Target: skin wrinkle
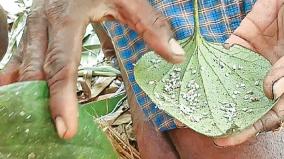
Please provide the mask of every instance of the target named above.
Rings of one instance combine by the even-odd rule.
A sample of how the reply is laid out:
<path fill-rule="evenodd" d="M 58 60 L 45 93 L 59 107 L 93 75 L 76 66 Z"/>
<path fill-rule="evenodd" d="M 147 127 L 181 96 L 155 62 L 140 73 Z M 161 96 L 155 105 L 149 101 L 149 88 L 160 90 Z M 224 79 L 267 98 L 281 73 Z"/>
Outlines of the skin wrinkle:
<path fill-rule="evenodd" d="M 262 119 L 260 120 L 254 124 L 253 123 L 253 128 L 260 133 L 263 132 L 265 132 L 264 128 L 263 130 L 264 126 L 263 124 L 264 124 L 262 121 Z"/>
<path fill-rule="evenodd" d="M 277 14 L 279 10 L 278 5 L 278 1 L 280 0 L 258 0 L 258 2 L 254 5 L 253 10 L 255 11 L 250 13 L 245 17 L 252 19 L 253 19 L 254 23 L 257 24 L 258 27 L 260 27 L 260 30 L 263 31 L 272 23 L 270 22 L 277 18 Z M 265 8 L 265 12 L 264 13 L 263 8 Z M 271 18 L 266 18 L 266 17 L 270 17 Z"/>
<path fill-rule="evenodd" d="M 66 13 L 69 3 L 65 3 L 65 1 L 52 0 L 48 0 L 45 10 L 46 10 L 46 14 L 48 18 L 48 20 L 51 20 L 53 22 L 60 22 L 65 20 L 63 18 L 66 16 L 70 16 L 67 14 Z"/>
<path fill-rule="evenodd" d="M 39 70 L 35 69 L 33 65 L 31 63 L 30 65 L 26 65 L 24 69 L 20 69 L 19 74 L 20 74 L 20 78 L 19 81 L 37 80 L 42 80 L 46 79 L 44 77 L 44 75 L 41 70 Z"/>
<path fill-rule="evenodd" d="M 278 21 L 276 18 L 263 32 L 263 36 L 269 39 L 272 38 L 276 37 L 275 38 L 274 40 L 277 41 L 279 39 L 278 36 L 279 30 L 278 25 Z"/>
<path fill-rule="evenodd" d="M 47 55 L 47 59 L 44 65 L 44 70 L 45 74 L 49 75 L 47 76 L 47 80 L 49 80 L 61 70 L 65 67 L 64 65 L 69 62 L 64 62 L 67 60 L 63 58 L 57 53 L 61 51 L 57 51 L 55 50 L 59 48 L 53 47 L 49 52 L 48 57 Z M 58 56 L 60 57 L 55 57 Z"/>
<path fill-rule="evenodd" d="M 272 109 L 272 111 L 274 114 L 278 119 L 281 124 L 282 120 L 282 119 L 278 112 L 274 109 Z M 279 127 L 277 127 L 273 129 L 279 128 L 280 125 L 277 126 Z M 283 111 L 283 110 L 282 109 L 282 111 Z"/>
<path fill-rule="evenodd" d="M 248 34 L 247 31 L 243 30 L 241 32 L 238 28 L 234 33 L 234 34 L 249 42 L 256 50 L 256 51 L 261 53 L 261 55 L 268 59 L 271 55 L 263 50 L 263 48 L 265 48 L 269 47 L 267 45 L 267 41 L 263 38 L 262 33 L 262 32 L 259 27 L 257 27 L 255 23 L 251 20 L 248 18 L 245 19 L 249 21 L 248 23 L 254 24 L 249 26 L 251 27 L 255 27 L 251 30 L 254 30 L 253 35 L 252 33 Z M 258 44 L 258 40 L 259 42 L 260 40 L 262 45 L 260 45 Z M 273 62 L 272 60 L 271 62 Z M 263 46 L 264 44 L 264 47 Z"/>
<path fill-rule="evenodd" d="M 24 40 L 25 38 L 26 42 L 22 45 L 24 45 L 23 56 L 23 60 L 21 65 L 19 69 L 19 77 L 20 75 L 19 81 L 36 80 L 42 80 L 44 79 L 44 75 L 42 69 L 43 63 L 45 56 L 44 52 L 46 51 L 47 45 L 46 43 L 42 43 L 41 40 L 43 41 L 47 40 L 47 35 L 46 31 L 47 29 L 45 20 L 40 16 L 43 12 L 41 7 L 33 7 L 34 9 L 29 17 L 28 16 L 27 22 L 27 26 L 28 26 L 25 30 Z M 34 23 L 38 24 L 38 27 L 29 27 L 29 26 L 33 26 Z M 36 54 L 32 52 L 37 52 Z"/>
<path fill-rule="evenodd" d="M 265 130 L 263 131 L 268 131 L 273 130 L 279 127 L 279 123 L 282 121 L 280 119 L 274 111 L 272 108 L 271 111 L 267 113 L 267 118 L 264 118 L 263 121 L 264 124 L 262 124 L 266 127 L 262 128 Z"/>
<path fill-rule="evenodd" d="M 161 15 L 157 15 L 157 16 L 152 24 L 153 25 L 155 25 L 156 21 L 157 22 L 161 17 L 163 21 L 163 17 Z"/>

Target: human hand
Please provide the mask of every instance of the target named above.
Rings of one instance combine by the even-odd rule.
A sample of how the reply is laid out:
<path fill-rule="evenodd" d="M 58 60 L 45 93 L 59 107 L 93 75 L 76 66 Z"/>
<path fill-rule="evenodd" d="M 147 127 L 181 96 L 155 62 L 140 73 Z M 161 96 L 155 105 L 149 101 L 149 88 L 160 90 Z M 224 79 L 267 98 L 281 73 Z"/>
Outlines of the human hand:
<path fill-rule="evenodd" d="M 239 44 L 250 49 L 254 50 L 259 53 L 271 62 L 273 65 L 264 82 L 264 91 L 267 97 L 271 99 L 279 99 L 275 106 L 266 114 L 252 126 L 246 129 L 242 132 L 238 134 L 229 137 L 223 138 L 219 138 L 214 140 L 215 144 L 223 147 L 228 146 L 232 146 L 240 144 L 248 140 L 252 137 L 257 135 L 258 133 L 276 130 L 278 128 L 282 126 L 284 118 L 284 95 L 282 95 L 284 91 L 284 68 L 284 0 L 258 0 L 252 10 L 245 18 L 240 25 L 231 36 L 228 40 L 229 45 L 235 44 Z"/>
<path fill-rule="evenodd" d="M 76 86 L 77 70 L 80 60 L 82 40 L 87 24 L 91 22 L 97 22 L 106 19 L 115 19 L 135 30 L 141 35 L 150 48 L 154 50 L 167 60 L 173 63 L 183 62 L 184 52 L 180 46 L 172 37 L 173 34 L 167 21 L 148 4 L 148 1 L 142 0 L 131 1 L 123 0 L 34 0 L 31 13 L 28 18 L 27 25 L 22 43 L 19 52 L 13 56 L 0 75 L 0 84 L 3 85 L 19 81 L 36 80 L 47 80 L 50 91 L 50 111 L 60 137 L 66 139 L 72 138 L 76 134 L 77 128 L 78 112 L 77 107 Z"/>

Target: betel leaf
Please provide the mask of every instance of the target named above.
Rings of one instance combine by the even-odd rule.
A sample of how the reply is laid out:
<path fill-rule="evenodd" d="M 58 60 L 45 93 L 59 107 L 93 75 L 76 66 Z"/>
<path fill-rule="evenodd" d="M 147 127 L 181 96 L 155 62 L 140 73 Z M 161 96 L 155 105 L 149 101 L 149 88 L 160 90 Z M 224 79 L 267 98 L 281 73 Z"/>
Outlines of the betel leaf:
<path fill-rule="evenodd" d="M 125 100 L 126 95 L 123 93 L 121 94 L 119 94 L 112 97 L 97 101 L 95 101 L 84 104 L 82 109 L 86 110 L 87 112 L 93 116 L 98 117 L 100 117 L 108 114 L 114 111 L 116 111 L 117 106 L 124 98 Z"/>
<path fill-rule="evenodd" d="M 31 82 L 18 83 L 0 87 L 0 158 L 23 159 L 37 159 L 35 158 L 44 159 L 116 159 L 117 155 L 104 133 L 94 121 L 92 116 L 85 110 L 81 108 L 80 111 L 79 128 L 78 133 L 74 139 L 66 141 L 58 138 L 49 112 L 48 103 L 49 94 L 46 82 L 42 81 L 35 81 Z"/>
<path fill-rule="evenodd" d="M 195 21 L 195 32 L 193 36 L 180 42 L 186 53 L 186 59 L 184 63 L 177 65 L 168 63 L 152 52 L 146 54 L 139 60 L 135 66 L 135 77 L 138 84 L 158 107 L 166 112 L 197 132 L 213 137 L 223 137 L 237 133 L 251 125 L 272 108 L 273 102 L 266 98 L 262 90 L 262 82 L 270 66 L 269 62 L 258 54 L 239 45 L 234 45 L 228 49 L 223 47 L 223 45 L 206 41 L 201 35 L 199 26 L 198 5 L 197 0 L 195 0 L 194 5 L 195 9 L 194 13 Z"/>

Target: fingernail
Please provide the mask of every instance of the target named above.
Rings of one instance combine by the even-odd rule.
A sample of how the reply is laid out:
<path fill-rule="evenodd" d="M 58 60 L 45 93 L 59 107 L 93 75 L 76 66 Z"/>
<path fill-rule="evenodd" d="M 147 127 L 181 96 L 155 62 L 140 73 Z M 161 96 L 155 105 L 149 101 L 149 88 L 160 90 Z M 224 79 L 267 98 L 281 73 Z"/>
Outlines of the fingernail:
<path fill-rule="evenodd" d="M 273 91 L 274 99 L 278 99 L 284 92 L 284 77 L 281 78 L 273 84 Z"/>
<path fill-rule="evenodd" d="M 223 47 L 228 50 L 228 48 L 229 50 L 231 46 L 232 45 L 226 42 L 223 44 Z"/>
<path fill-rule="evenodd" d="M 64 121 L 62 117 L 58 116 L 55 118 L 55 122 L 58 135 L 60 138 L 63 138 L 67 130 L 67 128 Z"/>
<path fill-rule="evenodd" d="M 185 51 L 183 49 L 176 40 L 172 38 L 169 42 L 170 47 L 173 53 L 177 56 L 184 56 L 185 55 Z"/>

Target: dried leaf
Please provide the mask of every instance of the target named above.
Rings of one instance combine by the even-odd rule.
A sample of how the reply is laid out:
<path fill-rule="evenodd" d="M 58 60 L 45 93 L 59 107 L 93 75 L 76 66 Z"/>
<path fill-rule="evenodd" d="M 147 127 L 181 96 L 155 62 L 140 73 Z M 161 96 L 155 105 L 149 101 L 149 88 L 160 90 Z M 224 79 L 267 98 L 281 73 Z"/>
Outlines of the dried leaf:
<path fill-rule="evenodd" d="M 96 97 L 107 87 L 113 82 L 113 79 L 114 81 L 116 77 L 99 77 L 96 82 L 92 87 L 92 97 Z"/>

